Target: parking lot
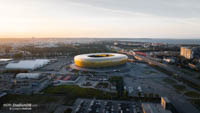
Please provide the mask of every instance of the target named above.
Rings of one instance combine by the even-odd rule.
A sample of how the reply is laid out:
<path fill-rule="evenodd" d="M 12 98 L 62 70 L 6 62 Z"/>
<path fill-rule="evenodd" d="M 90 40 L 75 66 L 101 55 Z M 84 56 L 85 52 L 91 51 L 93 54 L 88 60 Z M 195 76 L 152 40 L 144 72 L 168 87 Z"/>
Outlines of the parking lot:
<path fill-rule="evenodd" d="M 74 108 L 72 112 L 73 113 L 142 113 L 141 106 L 141 104 L 137 102 L 129 101 L 119 101 L 107 100 L 103 100 L 87 99 L 77 99 L 73 107 Z"/>
<path fill-rule="evenodd" d="M 71 63 L 72 59 L 73 58 L 60 58 L 58 59 L 57 59 L 49 64 L 37 70 L 38 71 L 46 71 L 44 72 L 49 71 L 57 71 L 55 72 L 59 71 L 64 67 L 66 67 L 66 65 Z"/>
<path fill-rule="evenodd" d="M 162 79 L 167 78 L 168 78 L 168 76 L 160 72 L 145 64 L 139 63 L 135 63 L 137 64 L 132 64 L 132 68 L 128 73 L 129 76 L 123 76 L 124 81 L 124 85 L 125 85 L 124 89 L 128 91 L 130 96 L 138 96 L 138 92 L 141 92 L 141 94 L 145 93 L 150 94 L 148 93 L 160 94 L 162 96 L 168 96 L 165 94 L 170 94 L 165 92 L 171 92 L 162 81 Z"/>

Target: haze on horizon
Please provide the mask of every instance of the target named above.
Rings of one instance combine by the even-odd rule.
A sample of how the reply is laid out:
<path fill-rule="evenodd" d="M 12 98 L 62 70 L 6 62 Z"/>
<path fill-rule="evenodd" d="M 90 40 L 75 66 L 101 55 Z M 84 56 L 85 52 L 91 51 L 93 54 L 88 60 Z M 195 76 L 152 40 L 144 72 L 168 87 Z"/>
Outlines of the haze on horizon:
<path fill-rule="evenodd" d="M 120 0 L 0 0 L 0 38 L 4 38 L 11 37 L 9 38 L 40 37 L 103 37 L 116 38 L 114 37 L 139 38 L 200 38 L 200 0 L 124 0 L 126 1 Z"/>

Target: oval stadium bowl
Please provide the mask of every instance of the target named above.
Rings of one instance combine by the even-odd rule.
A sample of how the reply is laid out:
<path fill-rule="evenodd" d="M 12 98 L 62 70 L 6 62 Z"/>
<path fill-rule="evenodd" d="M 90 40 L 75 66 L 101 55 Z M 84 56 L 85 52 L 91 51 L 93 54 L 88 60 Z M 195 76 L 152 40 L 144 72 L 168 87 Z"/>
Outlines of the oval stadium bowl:
<path fill-rule="evenodd" d="M 90 68 L 100 68 L 105 67 L 116 66 L 124 64 L 127 62 L 128 58 L 127 56 L 123 54 L 113 53 L 93 53 L 89 54 L 84 54 L 78 55 L 74 57 L 74 62 L 76 66 Z"/>

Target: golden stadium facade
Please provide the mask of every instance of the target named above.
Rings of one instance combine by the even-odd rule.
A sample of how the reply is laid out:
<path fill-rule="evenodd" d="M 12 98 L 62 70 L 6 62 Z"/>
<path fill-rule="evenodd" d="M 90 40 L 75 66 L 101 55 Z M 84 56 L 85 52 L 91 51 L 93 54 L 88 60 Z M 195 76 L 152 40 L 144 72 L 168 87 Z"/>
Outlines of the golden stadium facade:
<path fill-rule="evenodd" d="M 78 55 L 74 57 L 74 62 L 76 66 L 87 68 L 99 68 L 113 66 L 121 65 L 126 63 L 128 59 L 128 57 L 127 56 L 123 54 L 113 53 L 92 53 L 90 54 L 86 54 Z"/>

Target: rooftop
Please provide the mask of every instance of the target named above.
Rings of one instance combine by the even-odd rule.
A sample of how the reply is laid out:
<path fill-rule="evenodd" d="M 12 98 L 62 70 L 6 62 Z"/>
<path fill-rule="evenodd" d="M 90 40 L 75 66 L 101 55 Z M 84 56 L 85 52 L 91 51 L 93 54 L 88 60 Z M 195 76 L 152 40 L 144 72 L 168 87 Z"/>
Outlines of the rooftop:
<path fill-rule="evenodd" d="M 4 62 L 11 61 L 13 59 L 0 59 L 0 62 Z"/>
<path fill-rule="evenodd" d="M 144 112 L 147 113 L 172 113 L 172 112 L 168 110 L 164 110 L 161 106 L 160 104 L 144 103 L 143 102 L 142 107 Z"/>
<path fill-rule="evenodd" d="M 16 78 L 20 78 L 25 79 L 23 78 L 34 79 L 38 79 L 41 75 L 41 73 L 20 73 L 16 75 Z"/>
<path fill-rule="evenodd" d="M 50 62 L 50 60 L 46 59 L 37 59 L 35 60 L 22 60 L 16 63 L 13 62 L 6 65 L 6 68 L 9 69 L 27 69 L 32 70 L 42 67 Z"/>

